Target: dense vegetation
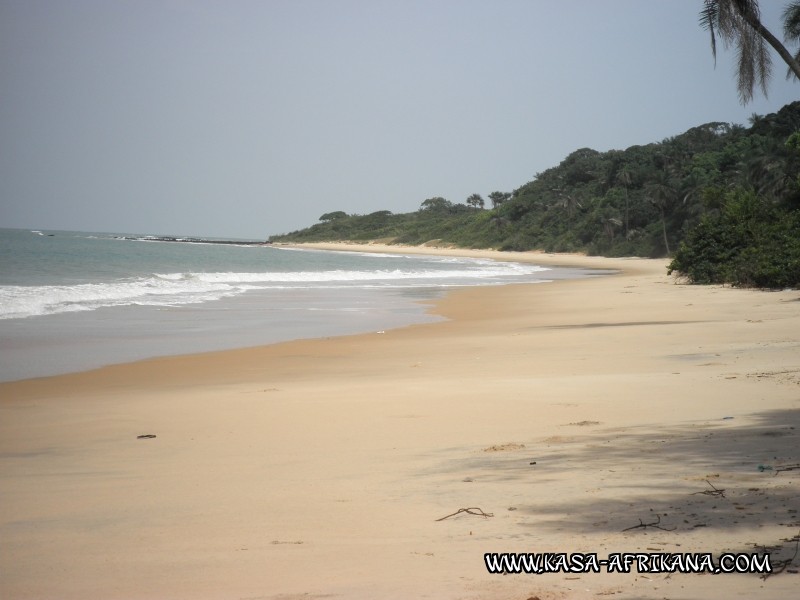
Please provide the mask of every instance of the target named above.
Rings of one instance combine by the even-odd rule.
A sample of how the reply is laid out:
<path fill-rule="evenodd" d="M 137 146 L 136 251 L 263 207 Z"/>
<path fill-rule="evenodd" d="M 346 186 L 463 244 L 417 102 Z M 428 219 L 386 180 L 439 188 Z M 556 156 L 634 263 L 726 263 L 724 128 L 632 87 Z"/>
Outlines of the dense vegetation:
<path fill-rule="evenodd" d="M 384 210 L 365 215 L 349 215 L 341 211 L 326 213 L 315 226 L 285 235 L 271 237 L 271 241 L 381 240 L 393 243 L 421 244 L 433 240 L 462 247 L 581 252 L 611 256 L 633 255 L 653 257 L 675 256 L 669 269 L 695 282 L 716 282 L 769 287 L 800 286 L 800 101 L 783 107 L 778 113 L 765 116 L 752 115 L 750 127 L 715 122 L 702 125 L 657 143 L 604 152 L 583 148 L 571 153 L 559 165 L 545 171 L 511 193 L 493 192 L 489 196 L 491 209 L 477 193 L 458 204 L 437 196 L 424 201 L 417 212 L 396 215 Z"/>

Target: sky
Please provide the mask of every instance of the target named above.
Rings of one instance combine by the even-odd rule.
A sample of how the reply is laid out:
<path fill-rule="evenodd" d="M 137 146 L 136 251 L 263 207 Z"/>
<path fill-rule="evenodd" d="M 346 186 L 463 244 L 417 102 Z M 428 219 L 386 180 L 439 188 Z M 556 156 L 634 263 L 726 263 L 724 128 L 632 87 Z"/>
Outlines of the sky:
<path fill-rule="evenodd" d="M 709 121 L 746 124 L 753 113 L 766 114 L 800 98 L 800 82 L 785 80 L 785 67 L 776 54 L 768 99 L 759 93 L 746 107 L 739 104 L 734 74 L 734 52 L 719 48 L 715 67 L 708 33 L 698 25 L 699 0 L 0 0 L 0 227 L 261 239 L 314 224 L 324 212 L 415 211 L 426 198 L 438 196 L 461 203 L 471 194 L 515 190 L 580 147 L 601 151 L 657 142 Z M 782 0 L 761 0 L 763 23 L 780 38 Z"/>

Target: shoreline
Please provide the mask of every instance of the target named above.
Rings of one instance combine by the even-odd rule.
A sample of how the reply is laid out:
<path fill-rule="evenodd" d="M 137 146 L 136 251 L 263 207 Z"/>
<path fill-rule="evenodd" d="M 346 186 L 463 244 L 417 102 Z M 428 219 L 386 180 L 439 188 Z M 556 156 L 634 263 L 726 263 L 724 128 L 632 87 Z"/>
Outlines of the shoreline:
<path fill-rule="evenodd" d="M 178 306 L 137 306 L 101 307 L 94 310 L 60 313 L 0 322 L 0 349 L 9 355 L 0 369 L 0 383 L 62 375 L 155 358 L 258 347 L 302 339 L 319 339 L 394 329 L 435 320 L 428 312 L 429 301 L 442 296 L 453 289 L 475 285 L 507 285 L 503 282 L 436 287 L 429 287 L 422 283 L 410 288 L 411 293 L 390 289 L 339 290 L 333 293 L 318 292 L 315 300 L 313 290 L 299 290 L 293 304 L 283 299 L 275 290 L 261 289 L 226 298 Z M 364 314 L 342 312 L 333 318 L 320 311 L 303 313 L 304 327 L 284 328 L 268 315 L 302 307 L 304 303 L 327 308 L 323 298 L 327 295 L 349 305 L 355 301 Z M 283 246 L 288 249 L 322 250 L 335 253 L 350 250 L 361 253 L 463 257 L 471 252 L 437 252 L 427 249 L 351 246 L 337 244 L 325 246 Z M 605 272 L 578 268 L 549 271 L 552 280 L 591 276 Z M 518 253 L 519 261 L 503 257 L 507 262 L 538 264 L 528 256 Z M 472 252 L 473 258 L 498 259 L 494 256 Z"/>
<path fill-rule="evenodd" d="M 622 270 L 611 277 L 459 289 L 434 302 L 432 310 L 449 320 L 368 334 L 280 343 L 264 347 L 152 359 L 75 374 L 0 384 L 0 475 L 6 492 L 0 502 L 0 533 L 6 548 L 0 558 L 0 595 L 17 598 L 83 598 L 101 591 L 108 598 L 297 598 L 301 597 L 384 598 L 413 597 L 495 599 L 633 597 L 777 597 L 796 589 L 797 575 L 786 573 L 762 580 L 755 575 L 728 576 L 613 574 L 489 576 L 483 564 L 484 552 L 693 552 L 752 551 L 753 544 L 774 547 L 777 558 L 790 558 L 799 528 L 798 470 L 775 473 L 773 469 L 798 462 L 800 351 L 798 291 L 772 292 L 677 285 L 666 276 L 665 261 L 372 246 L 359 251 L 453 254 L 518 261 L 520 254 L 539 264 Z M 666 529 L 622 531 L 657 514 Z M 494 517 L 459 516 L 436 520 L 467 506 L 479 507 Z M 727 493 L 724 499 L 702 494 L 710 482 Z"/>
<path fill-rule="evenodd" d="M 593 270 L 605 276 L 631 275 L 644 272 L 656 273 L 664 261 L 659 259 L 591 257 L 573 253 L 511 252 L 420 246 L 392 245 L 373 243 L 360 244 L 345 242 L 276 244 L 272 247 L 360 253 L 375 253 L 462 257 L 494 260 L 504 262 L 521 262 L 556 268 Z M 309 337 L 226 349 L 184 353 L 180 352 L 132 360 L 69 372 L 4 381 L 0 381 L 0 386 L 19 384 L 64 377 L 83 381 L 85 375 L 92 380 L 94 374 L 105 370 L 124 371 L 130 367 L 162 361 L 172 361 L 176 363 L 192 362 L 193 358 L 208 357 L 212 363 L 215 356 L 231 353 L 244 353 L 286 344 L 326 341 L 362 336 L 371 337 L 374 332 Z M 440 305 L 451 305 L 447 301 L 449 296 L 473 290 L 537 285 L 541 282 L 462 287 L 453 289 L 441 289 L 441 297 L 414 301 L 427 308 L 423 311 L 449 320 L 465 317 L 460 314 L 440 310 Z M 392 332 L 412 327 L 419 327 L 437 324 L 421 322 L 389 328 Z M 585 277 L 543 282 L 547 284 L 584 281 Z"/>

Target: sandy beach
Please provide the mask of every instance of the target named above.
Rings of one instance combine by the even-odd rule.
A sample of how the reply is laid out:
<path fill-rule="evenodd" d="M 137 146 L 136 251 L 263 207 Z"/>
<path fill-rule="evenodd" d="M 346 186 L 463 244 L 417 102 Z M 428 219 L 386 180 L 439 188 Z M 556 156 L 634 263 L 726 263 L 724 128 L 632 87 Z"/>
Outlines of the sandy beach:
<path fill-rule="evenodd" d="M 361 335 L 291 342 L 256 348 L 150 360 L 68 375 L 0 384 L 0 597 L 11 599 L 439 599 L 530 600 L 618 598 L 788 598 L 800 587 L 800 552 L 780 574 L 571 573 L 499 575 L 486 572 L 486 552 L 623 553 L 771 553 L 773 564 L 794 557 L 800 521 L 800 291 L 771 292 L 683 285 L 666 275 L 666 260 L 609 259 L 571 255 L 315 244 L 318 249 L 445 254 L 618 270 L 616 275 L 541 284 L 461 289 L 429 305 L 447 321 Z M 488 515 L 455 513 L 465 507 Z"/>

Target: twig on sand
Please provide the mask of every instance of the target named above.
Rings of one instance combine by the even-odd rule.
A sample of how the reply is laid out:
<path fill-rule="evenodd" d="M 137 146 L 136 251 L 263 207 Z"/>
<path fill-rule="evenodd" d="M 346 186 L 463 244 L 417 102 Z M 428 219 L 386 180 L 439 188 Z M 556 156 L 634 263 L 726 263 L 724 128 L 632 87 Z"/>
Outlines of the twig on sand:
<path fill-rule="evenodd" d="M 482 509 L 475 507 L 471 507 L 469 508 L 461 508 L 457 511 L 453 513 L 439 519 L 436 519 L 436 522 L 444 520 L 462 513 L 478 516 L 483 516 L 484 518 L 493 517 L 493 513 L 485 513 Z"/>
<path fill-rule="evenodd" d="M 800 469 L 800 464 L 792 464 L 790 465 L 785 465 L 779 466 L 774 468 L 774 477 L 775 475 L 776 477 L 779 472 L 789 471 L 793 470 Z"/>
<path fill-rule="evenodd" d="M 693 493 L 692 495 L 700 494 L 712 496 L 717 496 L 725 498 L 725 489 L 719 489 L 714 486 L 710 481 L 706 480 L 705 479 L 706 483 L 713 489 Z"/>
<path fill-rule="evenodd" d="M 781 573 L 789 567 L 797 556 L 800 549 L 800 535 L 795 536 L 795 549 L 794 553 L 790 558 L 779 561 L 775 564 L 771 564 L 772 569 L 769 573 L 765 573 L 760 577 L 765 581 L 769 576 Z"/>
<path fill-rule="evenodd" d="M 657 520 L 651 523 L 645 523 L 639 518 L 640 524 L 622 530 L 623 532 L 635 529 L 641 528 L 646 529 L 647 527 L 651 527 L 665 531 L 673 531 L 677 528 L 674 527 L 670 529 L 671 528 L 660 527 L 660 515 L 657 515 Z"/>

